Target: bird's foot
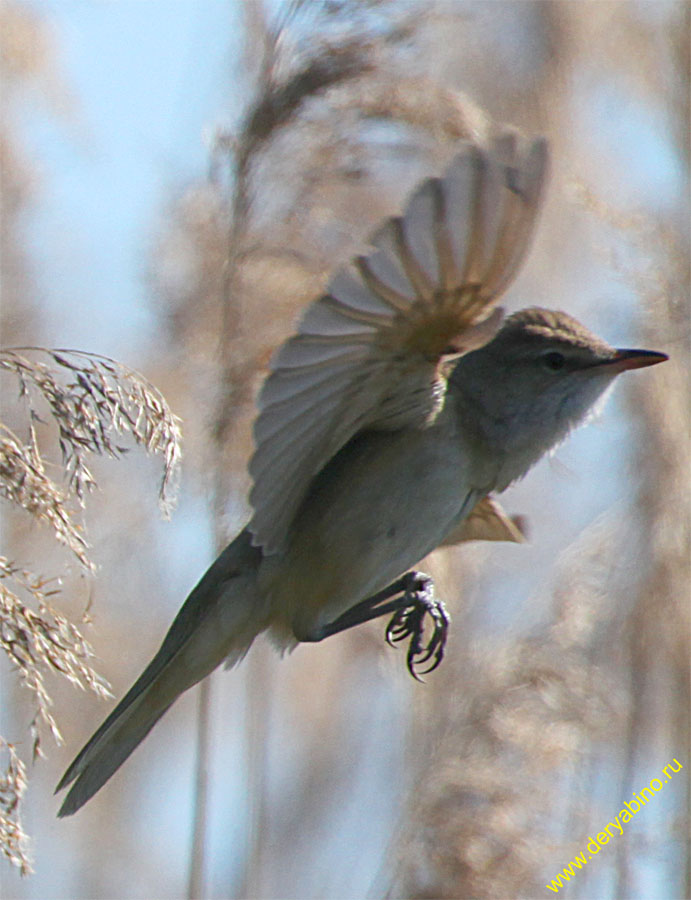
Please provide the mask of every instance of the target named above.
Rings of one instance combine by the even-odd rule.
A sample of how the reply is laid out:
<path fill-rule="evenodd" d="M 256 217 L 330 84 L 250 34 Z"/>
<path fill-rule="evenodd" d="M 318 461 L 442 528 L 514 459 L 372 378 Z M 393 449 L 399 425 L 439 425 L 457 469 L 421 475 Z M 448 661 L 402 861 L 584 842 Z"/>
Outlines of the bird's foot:
<path fill-rule="evenodd" d="M 422 573 L 412 572 L 406 576 L 401 608 L 394 613 L 386 629 L 386 640 L 392 646 L 396 643 L 410 638 L 407 656 L 407 667 L 412 676 L 421 681 L 420 675 L 427 674 L 439 666 L 443 658 L 450 621 L 450 617 L 443 602 L 434 596 L 434 584 L 432 578 Z M 421 671 L 417 670 L 429 662 L 429 666 Z"/>

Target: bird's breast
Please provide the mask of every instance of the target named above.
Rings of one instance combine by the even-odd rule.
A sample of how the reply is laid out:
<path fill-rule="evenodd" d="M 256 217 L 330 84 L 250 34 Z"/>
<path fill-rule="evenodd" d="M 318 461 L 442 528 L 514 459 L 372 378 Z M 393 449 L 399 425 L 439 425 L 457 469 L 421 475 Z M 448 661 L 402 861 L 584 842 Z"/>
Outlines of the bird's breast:
<path fill-rule="evenodd" d="M 362 434 L 345 447 L 318 476 L 292 525 L 286 552 L 266 559 L 260 572 L 260 586 L 270 594 L 274 620 L 303 634 L 333 620 L 349 608 L 387 585 L 439 545 L 453 523 L 460 519 L 471 490 L 467 452 L 444 422 L 426 429 Z"/>

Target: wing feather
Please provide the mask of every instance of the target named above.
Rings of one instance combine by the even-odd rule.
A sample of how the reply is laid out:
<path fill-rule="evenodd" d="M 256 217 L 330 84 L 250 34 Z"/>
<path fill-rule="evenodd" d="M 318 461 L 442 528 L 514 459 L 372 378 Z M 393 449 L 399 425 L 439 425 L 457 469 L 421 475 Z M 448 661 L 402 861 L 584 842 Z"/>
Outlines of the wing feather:
<path fill-rule="evenodd" d="M 304 414 L 316 409 L 321 404 L 330 404 L 333 398 L 348 387 L 350 380 L 349 366 L 341 374 L 334 375 L 327 371 L 322 379 L 313 383 L 309 387 L 289 396 L 285 399 L 271 404 L 271 415 L 262 417 L 262 421 L 258 421 L 254 436 L 259 445 L 277 435 L 283 427 Z"/>
<path fill-rule="evenodd" d="M 400 247 L 402 259 L 414 263 L 416 283 L 421 285 L 418 296 L 431 296 L 440 283 L 440 267 L 437 251 L 436 236 L 439 181 L 431 178 L 422 183 L 414 193 L 406 206 L 403 217 L 395 219 L 396 237 Z"/>
<path fill-rule="evenodd" d="M 367 287 L 395 310 L 405 313 L 416 299 L 416 293 L 413 286 L 407 277 L 398 257 L 393 227 L 390 221 L 373 238 L 374 251 L 366 257 L 362 256 L 358 257 L 355 262 L 360 276 Z"/>
<path fill-rule="evenodd" d="M 324 297 L 322 303 L 312 305 L 306 312 L 302 325 L 307 331 L 330 337 L 334 336 L 340 338 L 358 334 L 374 336 L 378 326 L 385 323 L 386 317 L 379 315 L 375 317 L 370 314 L 356 312 L 335 299 Z"/>
<path fill-rule="evenodd" d="M 450 352 L 464 352 L 492 339 L 502 315 L 493 306 L 515 276 L 530 243 L 547 169 L 546 142 L 536 139 L 525 148 L 515 133 L 506 132 L 485 148 L 465 143 L 443 177 L 426 179 L 412 194 L 401 215 L 388 219 L 370 238 L 371 251 L 334 273 L 326 293 L 307 308 L 295 335 L 283 344 L 273 359 L 259 399 L 255 435 L 256 448 L 250 464 L 253 542 L 267 553 L 281 552 L 292 520 L 316 475 L 349 440 L 364 429 L 423 428 L 433 421 L 444 401 L 445 386 L 440 359 Z"/>
<path fill-rule="evenodd" d="M 540 138 L 531 145 L 524 163 L 520 168 L 509 165 L 507 171 L 509 178 L 509 190 L 504 192 L 505 209 L 502 228 L 497 238 L 492 259 L 489 263 L 484 282 L 485 290 L 495 296 L 503 293 L 513 279 L 531 243 L 538 216 L 526 217 L 524 212 L 527 207 L 538 211 L 541 202 L 548 162 L 548 150 L 546 141 Z"/>
<path fill-rule="evenodd" d="M 347 361 L 338 366 L 333 366 L 327 370 L 313 371 L 309 366 L 302 369 L 296 368 L 281 371 L 275 378 L 271 395 L 259 395 L 258 408 L 260 412 L 278 406 L 294 397 L 298 397 L 304 392 L 318 387 L 323 383 L 327 383 L 331 380 L 337 380 L 343 372 L 348 382 L 352 377 L 351 364 Z M 255 429 L 255 434 L 260 422 L 258 417 Z"/>

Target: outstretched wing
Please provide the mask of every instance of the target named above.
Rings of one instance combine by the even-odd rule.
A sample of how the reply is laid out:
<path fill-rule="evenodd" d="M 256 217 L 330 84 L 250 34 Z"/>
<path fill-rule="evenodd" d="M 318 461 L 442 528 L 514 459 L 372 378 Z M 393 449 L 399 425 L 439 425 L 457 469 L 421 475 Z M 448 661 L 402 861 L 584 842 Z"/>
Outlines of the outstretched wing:
<path fill-rule="evenodd" d="M 315 475 L 360 430 L 426 427 L 443 406 L 446 384 L 439 362 L 446 354 L 466 352 L 489 341 L 498 328 L 502 313 L 491 308 L 513 280 L 530 244 L 547 168 L 547 145 L 541 138 L 523 147 L 514 133 L 504 133 L 485 148 L 466 143 L 443 177 L 427 179 L 413 191 L 402 216 L 389 219 L 371 238 L 372 251 L 335 272 L 325 294 L 307 308 L 296 333 L 277 351 L 258 399 L 259 413 L 255 426 L 255 451 L 249 467 L 253 482 L 250 498 L 254 513 L 249 526 L 254 543 L 270 554 L 281 550 L 289 526 Z"/>

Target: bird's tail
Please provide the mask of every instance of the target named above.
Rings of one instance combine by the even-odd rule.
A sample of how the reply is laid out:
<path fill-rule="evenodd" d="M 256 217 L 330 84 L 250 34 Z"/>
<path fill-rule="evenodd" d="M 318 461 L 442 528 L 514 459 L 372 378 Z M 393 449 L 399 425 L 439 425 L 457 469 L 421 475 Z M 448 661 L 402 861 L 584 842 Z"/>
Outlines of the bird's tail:
<path fill-rule="evenodd" d="M 72 784 L 58 814 L 61 817 L 73 814 L 96 793 L 128 757 L 177 698 L 226 659 L 231 665 L 244 656 L 256 635 L 265 627 L 256 592 L 256 572 L 262 551 L 252 547 L 249 533 L 243 532 L 217 559 L 194 589 L 176 617 L 157 654 L 132 687 L 87 743 L 69 767 L 58 784 L 56 792 Z"/>

